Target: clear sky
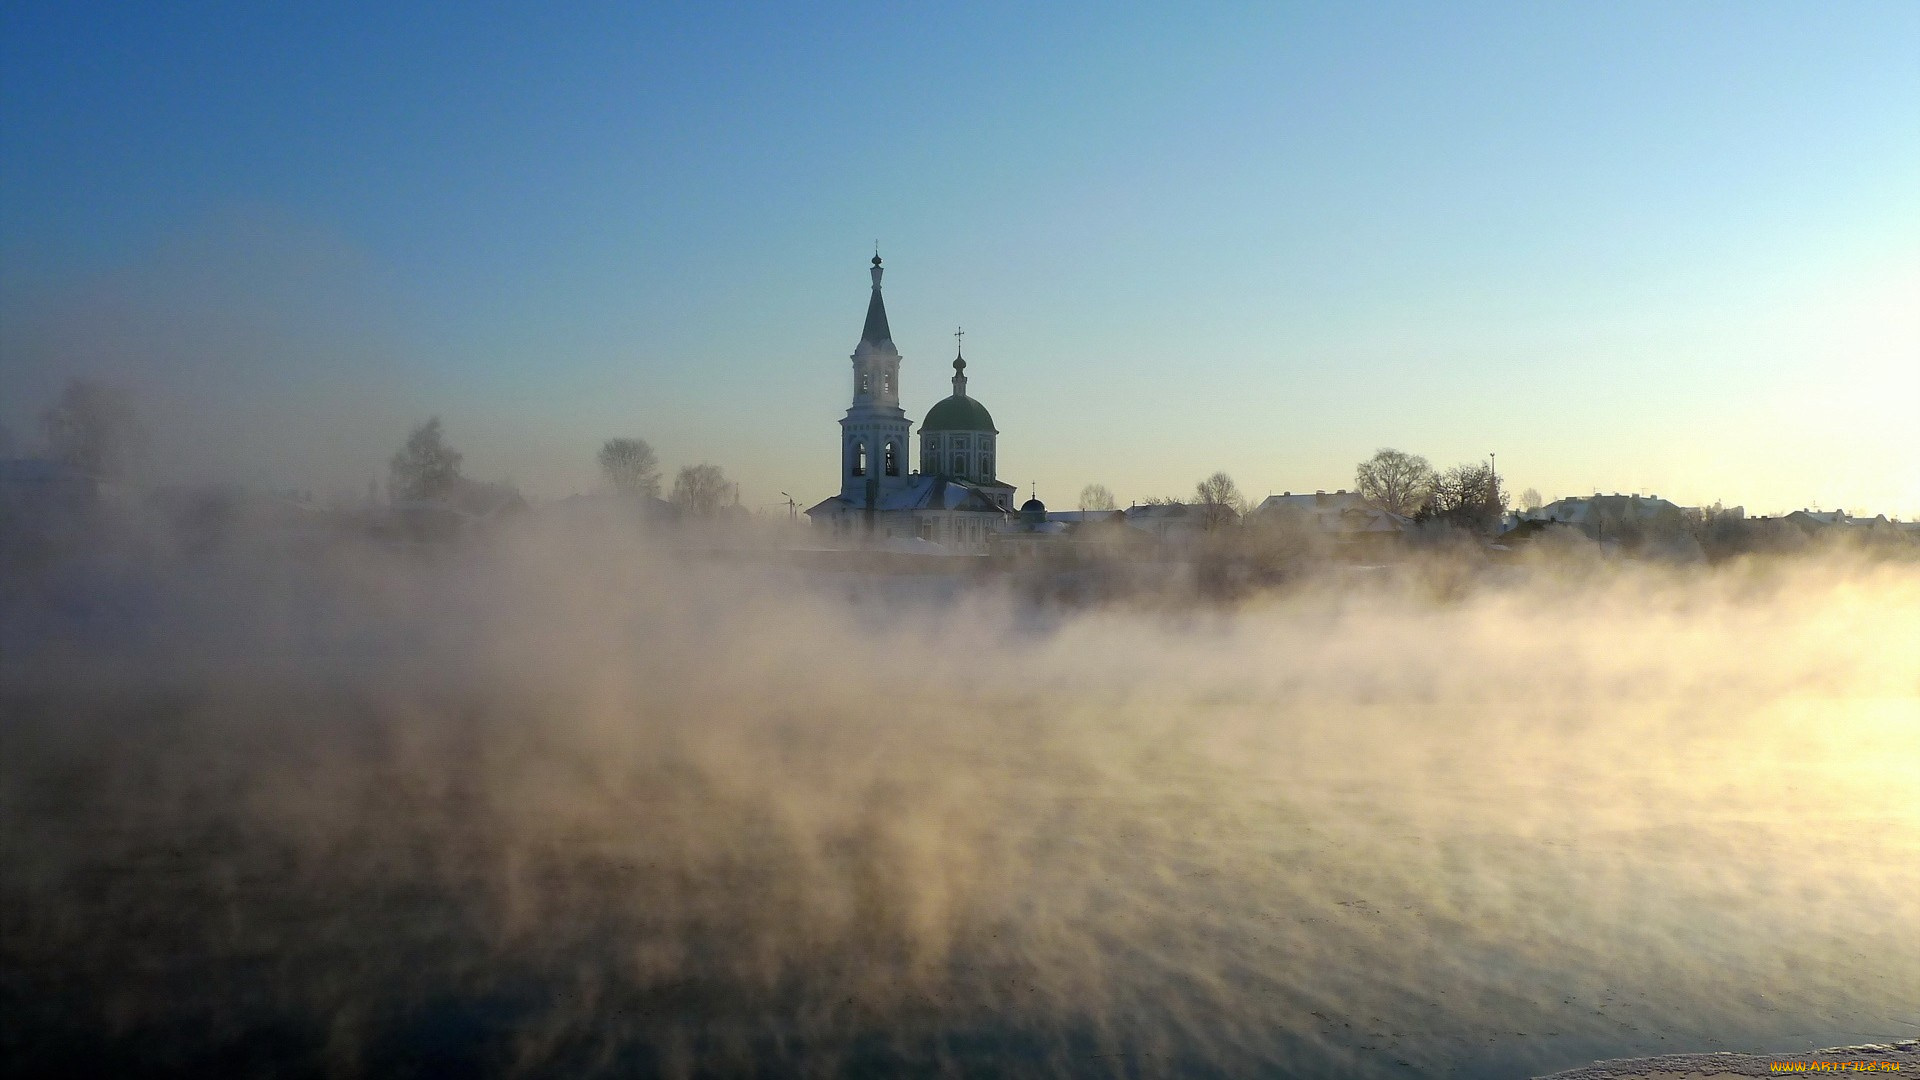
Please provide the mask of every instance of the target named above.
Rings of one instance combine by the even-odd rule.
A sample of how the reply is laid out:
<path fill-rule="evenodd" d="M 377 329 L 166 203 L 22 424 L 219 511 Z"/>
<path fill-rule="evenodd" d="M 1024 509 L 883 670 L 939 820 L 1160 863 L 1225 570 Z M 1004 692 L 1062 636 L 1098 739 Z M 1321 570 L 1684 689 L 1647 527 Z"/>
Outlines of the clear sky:
<path fill-rule="evenodd" d="M 22 444 L 63 377 L 88 371 L 133 383 L 151 406 L 157 467 L 290 487 L 363 489 L 417 418 L 440 413 L 473 474 L 551 496 L 591 487 L 593 450 L 608 435 L 645 436 L 669 466 L 712 460 L 741 481 L 750 506 L 831 495 L 873 240 L 881 241 L 906 406 L 917 417 L 947 392 L 955 324 L 965 324 L 971 388 L 1001 427 L 1000 475 L 1065 506 L 1092 480 L 1128 499 L 1184 492 L 1223 467 L 1250 493 L 1350 486 L 1354 462 L 1388 444 L 1449 464 L 1493 453 L 1516 492 L 1652 491 L 1679 501 L 1920 513 L 1920 3 L 1738 3 L 1170 5 L 547 5 L 37 4 L 0 5 L 0 418 Z"/>

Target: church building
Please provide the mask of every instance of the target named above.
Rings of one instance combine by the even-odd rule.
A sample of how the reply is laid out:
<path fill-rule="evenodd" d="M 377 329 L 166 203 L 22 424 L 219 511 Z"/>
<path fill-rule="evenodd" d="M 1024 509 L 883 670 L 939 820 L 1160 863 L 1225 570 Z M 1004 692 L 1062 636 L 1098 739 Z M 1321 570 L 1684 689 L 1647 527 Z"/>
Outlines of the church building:
<path fill-rule="evenodd" d="M 966 362 L 957 346 L 951 395 L 932 406 L 920 428 L 919 470 L 908 471 L 910 421 L 899 400 L 900 354 L 892 340 L 882 295 L 883 262 L 876 253 L 871 270 L 872 288 L 861 339 L 852 356 L 852 402 L 840 422 L 840 492 L 806 511 L 813 523 L 847 539 L 918 538 L 936 543 L 952 552 L 984 553 L 990 535 L 1009 526 L 1015 488 L 996 480 L 998 432 L 986 407 L 967 394 Z"/>

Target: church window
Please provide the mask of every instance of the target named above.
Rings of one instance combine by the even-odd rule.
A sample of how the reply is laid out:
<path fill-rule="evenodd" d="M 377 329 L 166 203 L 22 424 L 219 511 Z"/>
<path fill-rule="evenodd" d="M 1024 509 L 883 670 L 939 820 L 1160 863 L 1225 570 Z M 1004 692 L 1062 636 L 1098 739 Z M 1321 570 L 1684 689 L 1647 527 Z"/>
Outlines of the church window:
<path fill-rule="evenodd" d="M 956 453 L 952 459 L 952 470 L 955 475 L 965 475 L 966 471 L 966 459 L 965 455 Z"/>
<path fill-rule="evenodd" d="M 887 373 L 882 375 L 883 394 L 891 395 L 893 389 L 893 377 L 891 373 Z"/>
<path fill-rule="evenodd" d="M 886 445 L 884 452 L 884 473 L 888 476 L 900 476 L 900 467 L 898 459 L 898 444 L 890 441 Z"/>
<path fill-rule="evenodd" d="M 861 371 L 858 381 L 858 393 L 865 396 L 871 392 L 871 377 L 869 373 Z"/>
<path fill-rule="evenodd" d="M 981 460 L 981 475 L 991 478 L 993 474 L 992 456 L 983 456 Z"/>
<path fill-rule="evenodd" d="M 852 469 L 852 476 L 865 476 L 867 467 L 867 452 L 865 444 L 863 442 L 855 444 Z"/>

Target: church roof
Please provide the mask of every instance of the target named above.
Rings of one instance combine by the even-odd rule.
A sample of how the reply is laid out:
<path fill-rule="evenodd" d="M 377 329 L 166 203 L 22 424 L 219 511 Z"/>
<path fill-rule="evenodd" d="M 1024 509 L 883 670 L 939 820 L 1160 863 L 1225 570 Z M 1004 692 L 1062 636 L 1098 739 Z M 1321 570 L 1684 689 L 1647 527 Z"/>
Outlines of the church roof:
<path fill-rule="evenodd" d="M 903 488 L 882 492 L 875 509 L 879 511 L 958 510 L 1010 513 L 1002 486 L 979 484 L 939 475 L 916 474 Z M 858 503 L 834 495 L 806 511 L 809 515 L 842 513 L 860 509 Z"/>
<path fill-rule="evenodd" d="M 921 429 L 922 433 L 930 431 L 957 431 L 997 433 L 988 410 L 977 401 L 962 394 L 955 394 L 936 403 L 928 413 Z"/>

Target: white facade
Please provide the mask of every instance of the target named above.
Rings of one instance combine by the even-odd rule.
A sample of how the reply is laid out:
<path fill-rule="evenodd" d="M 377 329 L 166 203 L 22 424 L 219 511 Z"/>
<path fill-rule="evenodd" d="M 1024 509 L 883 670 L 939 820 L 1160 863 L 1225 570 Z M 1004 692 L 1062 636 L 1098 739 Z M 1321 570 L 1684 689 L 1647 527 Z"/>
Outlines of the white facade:
<path fill-rule="evenodd" d="M 943 474 L 971 482 L 993 483 L 996 451 L 996 434 L 989 432 L 922 432 L 921 472 L 930 475 Z"/>

